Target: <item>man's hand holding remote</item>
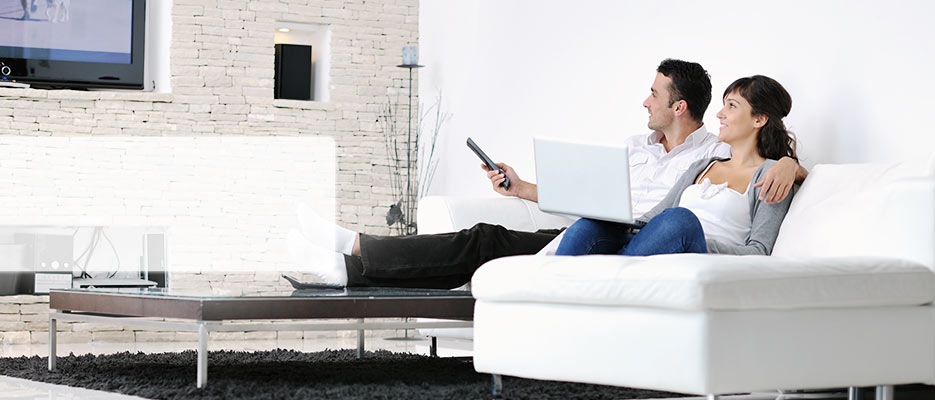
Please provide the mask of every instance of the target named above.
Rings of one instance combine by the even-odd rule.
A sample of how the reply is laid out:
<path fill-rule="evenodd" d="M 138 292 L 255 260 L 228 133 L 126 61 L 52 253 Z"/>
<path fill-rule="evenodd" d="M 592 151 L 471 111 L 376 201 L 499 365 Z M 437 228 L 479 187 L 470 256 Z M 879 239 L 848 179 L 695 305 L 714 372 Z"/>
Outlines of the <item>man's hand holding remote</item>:
<path fill-rule="evenodd" d="M 530 201 L 537 202 L 537 185 L 521 180 L 513 169 L 513 168 L 503 163 L 495 163 L 499 168 L 503 170 L 503 174 L 495 170 L 492 170 L 482 163 L 481 168 L 487 172 L 487 176 L 491 181 L 494 191 L 504 196 L 510 196 L 522 198 Z M 507 176 L 511 183 L 509 189 L 504 189 L 501 185 L 504 181 Z"/>

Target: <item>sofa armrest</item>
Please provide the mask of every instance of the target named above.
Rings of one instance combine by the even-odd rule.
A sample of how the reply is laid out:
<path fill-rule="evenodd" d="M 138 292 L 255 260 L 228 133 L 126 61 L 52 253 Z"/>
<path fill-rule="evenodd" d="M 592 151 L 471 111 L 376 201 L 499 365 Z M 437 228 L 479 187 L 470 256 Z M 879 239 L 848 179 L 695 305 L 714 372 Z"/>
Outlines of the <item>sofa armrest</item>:
<path fill-rule="evenodd" d="M 418 233 L 425 234 L 451 232 L 469 228 L 478 223 L 498 224 L 512 230 L 529 231 L 566 227 L 574 220 L 565 216 L 552 215 L 542 212 L 535 203 L 520 199 L 503 197 L 498 198 L 484 197 L 426 196 L 419 201 L 417 213 Z"/>

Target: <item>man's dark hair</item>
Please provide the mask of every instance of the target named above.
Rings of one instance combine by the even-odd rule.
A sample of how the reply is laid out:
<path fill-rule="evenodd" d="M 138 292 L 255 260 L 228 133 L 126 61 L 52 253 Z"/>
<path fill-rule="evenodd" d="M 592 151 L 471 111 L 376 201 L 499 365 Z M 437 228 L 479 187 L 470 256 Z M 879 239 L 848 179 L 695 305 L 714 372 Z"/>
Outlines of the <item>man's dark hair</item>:
<path fill-rule="evenodd" d="M 698 122 L 702 122 L 704 114 L 712 98 L 712 86 L 708 72 L 699 64 L 675 59 L 666 59 L 657 67 L 657 72 L 671 79 L 669 106 L 680 100 L 685 100 L 692 118 Z"/>

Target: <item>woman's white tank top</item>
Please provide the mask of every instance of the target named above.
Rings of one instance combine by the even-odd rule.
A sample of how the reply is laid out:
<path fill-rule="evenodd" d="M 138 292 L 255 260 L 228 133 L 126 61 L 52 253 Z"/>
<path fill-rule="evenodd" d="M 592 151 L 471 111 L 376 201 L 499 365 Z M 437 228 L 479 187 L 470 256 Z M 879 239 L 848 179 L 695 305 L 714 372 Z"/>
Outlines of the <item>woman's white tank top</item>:
<path fill-rule="evenodd" d="M 719 184 L 713 184 L 706 176 L 701 183 L 691 185 L 684 190 L 680 199 L 679 206 L 691 210 L 698 218 L 703 228 L 706 239 L 713 239 L 725 243 L 739 245 L 744 245 L 752 227 L 747 191 L 751 190 L 752 181 L 743 194 L 729 188 L 727 182 Z M 714 164 L 713 162 L 701 173 L 703 177 Z"/>

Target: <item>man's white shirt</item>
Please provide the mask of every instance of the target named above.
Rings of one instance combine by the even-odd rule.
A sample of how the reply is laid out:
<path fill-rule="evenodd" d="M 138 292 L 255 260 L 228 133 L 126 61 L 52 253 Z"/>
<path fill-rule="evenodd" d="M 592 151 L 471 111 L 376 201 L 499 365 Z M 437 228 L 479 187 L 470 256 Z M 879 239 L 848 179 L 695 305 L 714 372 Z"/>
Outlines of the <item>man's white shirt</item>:
<path fill-rule="evenodd" d="M 731 150 L 729 145 L 718 140 L 717 136 L 711 133 L 702 125 L 699 129 L 690 134 L 681 145 L 677 146 L 668 152 L 660 141 L 664 135 L 660 132 L 634 136 L 627 139 L 626 144 L 629 149 L 631 199 L 634 216 L 642 216 L 663 199 L 681 175 L 696 161 L 713 157 L 730 157 Z"/>
<path fill-rule="evenodd" d="M 634 217 L 643 215 L 663 199 L 681 175 L 696 161 L 713 157 L 730 157 L 731 149 L 729 145 L 718 140 L 717 136 L 707 131 L 703 124 L 700 128 L 690 134 L 683 143 L 667 152 L 660 141 L 663 137 L 662 132 L 657 132 L 629 137 L 626 141 L 629 151 L 631 195 L 632 208 Z M 542 255 L 553 255 L 564 235 L 564 231 L 537 254 Z"/>

